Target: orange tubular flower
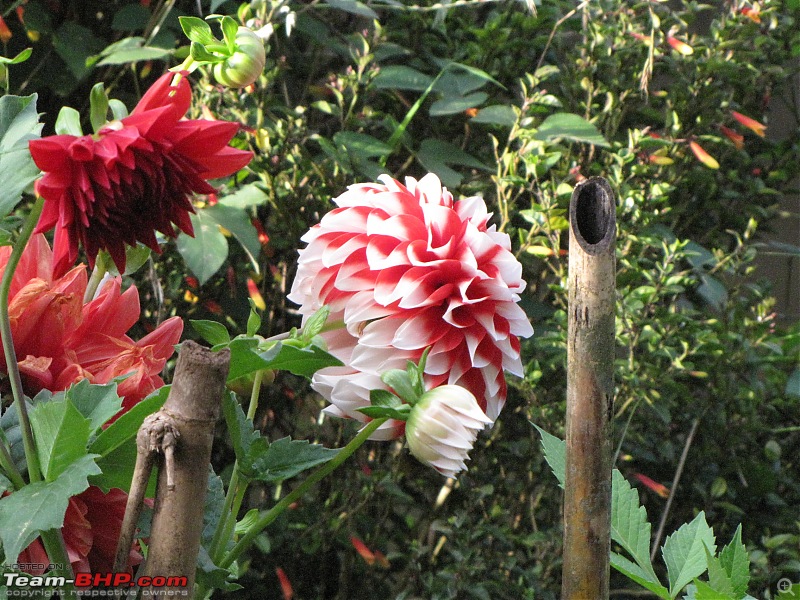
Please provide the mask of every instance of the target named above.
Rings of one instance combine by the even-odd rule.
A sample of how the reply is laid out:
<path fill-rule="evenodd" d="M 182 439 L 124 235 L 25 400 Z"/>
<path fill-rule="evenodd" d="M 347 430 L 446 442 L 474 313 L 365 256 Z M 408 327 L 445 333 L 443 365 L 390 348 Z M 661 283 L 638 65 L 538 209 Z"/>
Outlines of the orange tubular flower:
<path fill-rule="evenodd" d="M 672 36 L 668 36 L 667 39 L 668 44 L 675 50 L 681 54 L 685 56 L 691 55 L 694 51 L 692 47 L 688 44 Z"/>
<path fill-rule="evenodd" d="M 758 121 L 736 111 L 731 111 L 732 117 L 742 125 L 747 128 L 760 137 L 765 138 L 766 126 Z"/>
<path fill-rule="evenodd" d="M 723 125 L 720 125 L 720 129 L 723 134 L 729 139 L 733 142 L 734 146 L 738 149 L 743 149 L 744 145 L 744 136 L 727 127 Z"/>
<path fill-rule="evenodd" d="M 171 238 L 177 235 L 174 225 L 187 234 L 194 234 L 189 214 L 194 211 L 188 195 L 195 194 L 212 194 L 216 191 L 207 181 L 232 174 L 245 166 L 253 154 L 227 146 L 240 126 L 233 122 L 183 119 L 191 104 L 191 90 L 186 72 L 177 73 L 168 72 L 155 82 L 128 117 L 106 125 L 94 136 L 57 135 L 30 141 L 30 149 L 34 162 L 45 173 L 36 189 L 46 202 L 36 231 L 40 233 L 56 227 L 54 249 L 58 269 L 75 262 L 79 244 L 83 246 L 92 265 L 100 249 L 108 250 L 121 273 L 125 266 L 125 243 L 133 247 L 139 241 L 160 253 L 155 230 Z"/>
<path fill-rule="evenodd" d="M 690 141 L 689 144 L 692 151 L 697 159 L 707 167 L 713 169 L 718 169 L 720 165 L 716 159 L 707 152 L 695 141 Z"/>
<path fill-rule="evenodd" d="M 634 477 L 647 488 L 654 492 L 658 495 L 663 498 L 667 498 L 669 495 L 669 489 L 665 486 L 642 474 L 638 473 L 634 473 Z"/>

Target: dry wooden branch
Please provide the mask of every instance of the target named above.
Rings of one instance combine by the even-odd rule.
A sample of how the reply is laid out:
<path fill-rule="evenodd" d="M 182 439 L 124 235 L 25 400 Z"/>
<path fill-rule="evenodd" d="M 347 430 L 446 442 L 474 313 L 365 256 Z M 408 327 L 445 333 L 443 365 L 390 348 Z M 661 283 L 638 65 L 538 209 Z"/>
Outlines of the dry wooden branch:
<path fill-rule="evenodd" d="M 564 559 L 562 575 L 562 600 L 607 600 L 609 595 L 610 516 L 611 496 L 611 419 L 613 408 L 613 374 L 615 333 L 615 253 L 616 227 L 614 194 L 603 178 L 592 178 L 575 187 L 570 204 L 568 361 L 567 366 L 566 467 L 564 514 Z"/>
<path fill-rule="evenodd" d="M 137 461 L 116 558 L 115 571 L 124 570 L 152 466 L 158 466 L 159 472 L 147 561 L 140 574 L 151 577 L 186 577 L 187 586 L 148 588 L 148 595 L 167 595 L 178 591 L 192 593 L 203 523 L 204 500 L 206 493 L 214 427 L 219 415 L 220 403 L 229 367 L 229 351 L 212 352 L 191 341 L 182 344 L 170 393 L 162 409 L 145 420 L 137 435 Z"/>

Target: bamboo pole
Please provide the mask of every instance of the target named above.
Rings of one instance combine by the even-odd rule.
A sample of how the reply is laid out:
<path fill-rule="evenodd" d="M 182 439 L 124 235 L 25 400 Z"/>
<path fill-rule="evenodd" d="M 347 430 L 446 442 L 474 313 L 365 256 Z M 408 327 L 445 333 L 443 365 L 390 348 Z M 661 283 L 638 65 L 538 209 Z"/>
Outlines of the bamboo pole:
<path fill-rule="evenodd" d="M 616 227 L 614 194 L 604 178 L 592 178 L 576 186 L 570 204 L 569 272 L 568 279 L 569 298 L 567 360 L 566 467 L 564 511 L 564 539 L 562 579 L 562 600 L 607 600 L 609 596 L 609 567 L 612 452 L 611 443 L 611 417 L 613 409 L 613 373 L 615 338 L 615 253 Z"/>
<path fill-rule="evenodd" d="M 182 344 L 170 393 L 162 409 L 145 420 L 137 437 L 137 464 L 117 555 L 117 565 L 126 558 L 130 548 L 126 525 L 134 524 L 141 506 L 141 498 L 153 464 L 159 467 L 158 478 L 147 560 L 139 575 L 154 578 L 171 578 L 175 585 L 146 588 L 148 596 L 192 596 L 197 558 L 200 546 L 206 490 L 214 427 L 219 415 L 220 404 L 229 367 L 230 354 L 227 348 L 215 353 L 189 340 Z"/>

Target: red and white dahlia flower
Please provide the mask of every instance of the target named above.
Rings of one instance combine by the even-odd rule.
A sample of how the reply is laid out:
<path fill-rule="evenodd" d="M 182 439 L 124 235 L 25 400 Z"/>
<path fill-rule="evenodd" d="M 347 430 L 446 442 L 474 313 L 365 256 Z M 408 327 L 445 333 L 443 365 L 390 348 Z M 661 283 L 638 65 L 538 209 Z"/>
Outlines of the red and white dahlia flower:
<path fill-rule="evenodd" d="M 54 250 L 58 270 L 76 261 L 79 243 L 83 246 L 92 266 L 100 249 L 108 250 L 121 273 L 125 267 L 125 244 L 133 246 L 140 242 L 160 253 L 154 232 L 158 231 L 171 238 L 177 235 L 173 224 L 190 236 L 194 232 L 188 213 L 195 212 L 188 197 L 192 194 L 210 194 L 217 191 L 206 181 L 232 174 L 244 167 L 252 157 L 252 153 L 229 147 L 228 143 L 240 127 L 233 122 L 183 119 L 191 104 L 191 87 L 185 73 L 167 72 L 152 85 L 129 116 L 104 126 L 94 135 L 56 135 L 30 141 L 30 151 L 34 162 L 45 173 L 35 188 L 46 201 L 36 231 L 45 232 L 55 227 Z"/>
<path fill-rule="evenodd" d="M 505 371 L 522 376 L 519 338 L 531 335 L 533 330 L 523 310 L 517 304 L 525 287 L 521 266 L 510 250 L 510 238 L 487 224 L 490 215 L 482 198 L 472 197 L 456 201 L 435 175 L 429 174 L 418 181 L 408 177 L 404 185 L 385 175 L 376 183 L 355 184 L 333 201 L 338 207 L 329 213 L 301 239 L 309 245 L 300 251 L 298 270 L 289 299 L 299 304 L 305 319 L 326 304 L 331 309 L 329 323 L 341 322 L 344 327 L 324 333 L 329 351 L 347 366 L 323 369 L 314 376 L 313 387 L 331 402 L 326 413 L 365 421 L 370 420 L 357 410 L 370 405 L 369 390 L 385 388 L 379 374 L 395 368 L 404 369 L 408 360 L 417 362 L 426 348 L 431 348 L 425 367 L 425 384 L 428 389 L 449 383 L 469 389 L 488 418 L 495 421 L 506 399 Z M 402 435 L 404 423 L 390 420 L 375 433 L 375 439 L 391 439 Z"/>

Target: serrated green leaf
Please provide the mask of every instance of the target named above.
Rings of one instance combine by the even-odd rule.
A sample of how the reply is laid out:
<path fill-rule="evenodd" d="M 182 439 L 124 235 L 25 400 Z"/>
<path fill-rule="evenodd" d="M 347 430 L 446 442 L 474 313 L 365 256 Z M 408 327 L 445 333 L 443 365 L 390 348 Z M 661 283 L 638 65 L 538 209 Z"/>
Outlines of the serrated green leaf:
<path fill-rule="evenodd" d="M 296 347 L 279 343 L 269 350 L 259 355 L 265 362 L 265 368 L 277 370 L 285 370 L 297 375 L 309 378 L 320 369 L 331 366 L 342 366 L 341 361 L 316 345 L 312 345 L 302 348 Z"/>
<path fill-rule="evenodd" d="M 194 231 L 194 238 L 182 232 L 177 239 L 177 248 L 189 268 L 202 285 L 216 273 L 225 261 L 228 255 L 228 243 L 224 235 L 220 232 L 218 224 L 201 210 L 196 214 L 190 215 Z"/>
<path fill-rule="evenodd" d="M 232 581 L 233 574 L 230 570 L 221 568 L 214 564 L 205 547 L 201 546 L 198 554 L 196 571 L 197 583 L 202 585 L 207 589 L 213 589 L 225 592 L 235 591 L 242 588 L 242 586 Z M 232 568 L 238 563 L 234 563 L 231 568 Z"/>
<path fill-rule="evenodd" d="M 202 338 L 213 346 L 220 344 L 227 344 L 231 341 L 229 333 L 226 327 L 221 323 L 209 320 L 190 320 L 190 325 Z"/>
<path fill-rule="evenodd" d="M 237 402 L 234 394 L 224 396 L 222 408 L 224 416 L 233 447 L 236 458 L 244 463 L 253 443 L 262 436 L 260 432 L 254 429 L 252 421 L 248 419 L 239 403 Z"/>
<path fill-rule="evenodd" d="M 255 271 L 260 273 L 260 263 L 258 259 L 261 251 L 261 244 L 258 236 L 258 232 L 252 222 L 250 216 L 245 210 L 224 204 L 218 203 L 201 210 L 205 215 L 230 232 L 246 252 Z"/>
<path fill-rule="evenodd" d="M 53 481 L 73 462 L 87 453 L 86 447 L 89 440 L 90 430 L 90 421 L 82 415 L 70 400 L 63 398 L 58 400 L 37 403 L 30 413 L 30 421 L 36 443 L 36 447 L 44 479 L 49 482 Z"/>
<path fill-rule="evenodd" d="M 208 481 L 204 507 L 203 524 L 203 528 L 201 536 L 201 542 L 203 546 L 207 548 L 213 539 L 217 526 L 220 521 L 225 501 L 225 490 L 221 478 L 214 473 L 213 469 L 209 464 Z"/>
<path fill-rule="evenodd" d="M 684 596 L 684 600 L 737 600 L 732 596 L 714 589 L 711 585 L 696 579 L 693 585 L 688 587 L 686 596 Z"/>
<path fill-rule="evenodd" d="M 376 407 L 397 408 L 403 405 L 402 400 L 394 394 L 387 390 L 380 389 L 370 390 L 370 401 L 372 406 Z"/>
<path fill-rule="evenodd" d="M 649 553 L 649 549 L 651 538 L 651 525 L 647 519 L 646 509 L 640 505 L 638 493 L 616 468 L 612 473 L 612 500 L 611 533 L 612 540 L 619 544 L 634 560 L 651 582 L 657 583 L 658 579 L 653 569 Z"/>
<path fill-rule="evenodd" d="M 259 444 L 252 444 L 251 449 L 251 455 L 254 449 L 258 450 L 257 454 L 249 457 L 252 478 L 264 482 L 273 482 L 290 478 L 310 468 L 327 462 L 335 457 L 340 449 L 331 449 L 315 444 L 311 444 L 305 440 L 292 440 L 289 436 L 272 442 L 267 448 L 258 448 Z"/>
<path fill-rule="evenodd" d="M 262 369 L 266 368 L 267 362 L 259 355 L 258 350 L 259 339 L 249 337 L 238 337 L 231 340 L 229 345 L 230 353 L 230 368 L 228 376 L 228 381 L 232 381 L 241 377 Z"/>
<path fill-rule="evenodd" d="M 135 36 L 122 39 L 108 46 L 97 55 L 86 58 L 87 64 L 98 66 L 111 65 L 119 65 L 143 61 L 163 59 L 171 55 L 171 51 L 166 49 L 157 47 L 145 46 L 146 40 L 141 37 Z"/>
<path fill-rule="evenodd" d="M 60 109 L 55 125 L 55 132 L 59 135 L 71 135 L 79 137 L 83 135 L 82 127 L 80 121 L 80 115 L 78 111 L 70 107 L 65 106 Z"/>
<path fill-rule="evenodd" d="M 723 548 L 719 555 L 719 560 L 729 577 L 733 588 L 733 595 L 738 599 L 743 597 L 746 593 L 750 578 L 750 560 L 748 552 L 741 539 L 742 531 L 741 523 L 737 529 L 730 543 Z"/>
<path fill-rule="evenodd" d="M 30 141 L 40 137 L 42 125 L 39 121 L 36 106 L 37 94 L 25 97 L 7 95 L 0 97 L 0 182 L 0 218 L 5 217 L 15 206 L 20 199 L 23 192 L 41 173 L 32 160 L 28 147 Z"/>
<path fill-rule="evenodd" d="M 610 554 L 610 565 L 615 569 L 633 581 L 649 590 L 664 600 L 670 600 L 670 595 L 668 590 L 657 581 L 652 581 L 649 575 L 645 572 L 637 565 L 628 559 L 612 551 Z"/>
<path fill-rule="evenodd" d="M 421 144 L 416 156 L 417 160 L 429 171 L 438 175 L 444 185 L 451 188 L 457 187 L 461 183 L 462 175 L 447 165 L 455 165 L 489 171 L 488 167 L 475 158 L 451 143 L 436 139 L 425 139 Z"/>
<path fill-rule="evenodd" d="M 89 485 L 87 477 L 100 472 L 93 455 L 89 455 L 85 454 L 65 467 L 54 481 L 32 483 L 6 497 L 0 498 L 0 535 L 5 555 L 5 564 L 15 563 L 18 555 L 43 531 L 62 527 L 69 498 L 84 491 Z"/>
<path fill-rule="evenodd" d="M 592 144 L 601 147 L 608 147 L 609 145 L 596 126 L 577 115 L 568 113 L 556 113 L 546 118 L 534 135 L 534 139 L 543 140 L 552 140 L 563 138 L 579 142 Z"/>
<path fill-rule="evenodd" d="M 719 594 L 724 598 L 732 600 L 739 600 L 733 597 L 733 585 L 730 577 L 722 565 L 719 559 L 705 548 L 708 573 L 708 585 L 715 593 Z"/>
<path fill-rule="evenodd" d="M 13 403 L 9 408 L 5 410 L 0 418 L 0 424 L 13 461 L 18 470 L 22 473 L 27 472 L 27 465 L 21 428 L 18 418 L 18 411 Z M 37 397 L 45 393 L 49 398 L 53 394 L 48 391 L 43 390 Z M 29 414 L 32 409 L 32 404 L 26 400 Z"/>
<path fill-rule="evenodd" d="M 83 380 L 71 386 L 65 393 L 65 398 L 73 403 L 75 407 L 89 422 L 90 434 L 98 430 L 112 417 L 119 412 L 122 407 L 122 401 L 117 392 L 117 383 L 99 384 L 90 384 L 88 380 Z"/>
<path fill-rule="evenodd" d="M 670 597 L 675 598 L 681 590 L 695 578 L 704 573 L 707 569 L 706 548 L 711 552 L 716 552 L 716 545 L 713 531 L 707 524 L 704 512 L 701 511 L 691 522 L 683 525 L 674 533 L 667 538 L 662 550 L 662 554 L 668 570 L 668 576 L 670 587 Z"/>
<path fill-rule="evenodd" d="M 565 481 L 566 465 L 566 442 L 550 434 L 532 423 L 540 434 L 542 446 L 545 454 L 545 459 L 559 482 L 559 486 L 563 489 Z"/>

